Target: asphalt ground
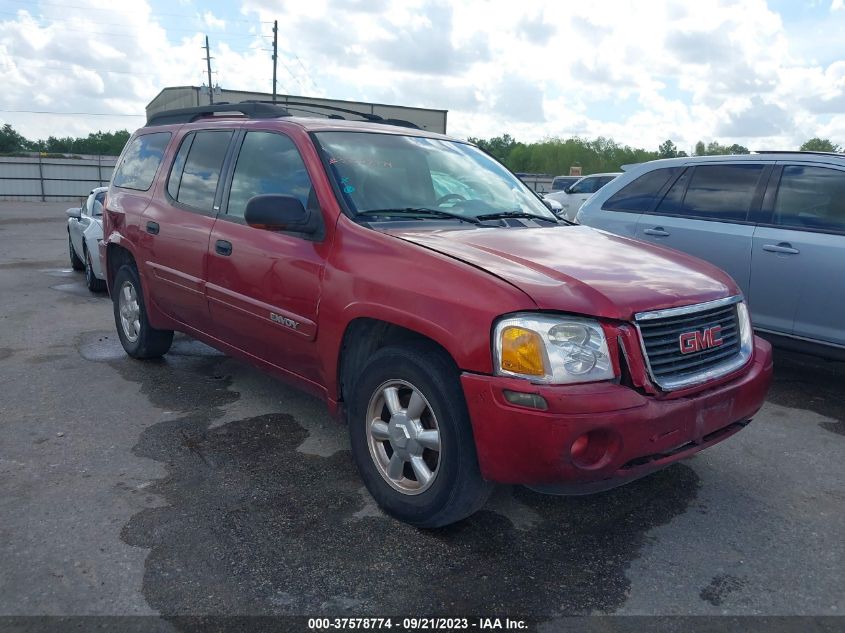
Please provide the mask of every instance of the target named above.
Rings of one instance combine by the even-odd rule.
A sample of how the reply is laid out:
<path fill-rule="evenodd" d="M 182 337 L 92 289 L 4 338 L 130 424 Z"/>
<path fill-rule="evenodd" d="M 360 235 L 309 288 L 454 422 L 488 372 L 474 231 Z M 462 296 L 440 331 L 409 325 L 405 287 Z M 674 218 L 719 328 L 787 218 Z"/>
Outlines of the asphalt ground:
<path fill-rule="evenodd" d="M 587 497 L 550 497 L 519 487 L 502 487 L 480 513 L 446 529 L 421 531 L 389 519 L 380 512 L 362 486 L 351 461 L 345 430 L 328 416 L 322 403 L 283 385 L 252 367 L 180 335 L 164 360 L 139 362 L 124 355 L 115 333 L 110 299 L 87 292 L 82 274 L 70 271 L 63 203 L 45 204 L 0 202 L 0 615 L 158 615 L 165 630 L 185 628 L 176 615 L 507 615 L 551 622 L 571 614 L 843 616 L 845 552 L 845 364 L 776 351 L 774 384 L 763 410 L 745 430 L 716 447 L 628 486 Z"/>

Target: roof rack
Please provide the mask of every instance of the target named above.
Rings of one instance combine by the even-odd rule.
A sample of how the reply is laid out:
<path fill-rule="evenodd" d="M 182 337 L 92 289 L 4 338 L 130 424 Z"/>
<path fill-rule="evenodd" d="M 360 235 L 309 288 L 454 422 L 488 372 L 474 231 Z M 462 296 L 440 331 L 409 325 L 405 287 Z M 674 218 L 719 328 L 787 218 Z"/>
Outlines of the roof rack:
<path fill-rule="evenodd" d="M 279 105 L 260 102 L 247 101 L 239 103 L 221 103 L 210 105 L 169 110 L 165 110 L 148 117 L 146 126 L 151 126 L 184 123 L 189 123 L 206 116 L 213 116 L 218 113 L 225 113 L 238 112 L 249 118 L 256 119 L 265 119 L 291 116 L 287 110 Z"/>
<path fill-rule="evenodd" d="M 294 106 L 293 109 L 313 114 L 317 114 L 306 108 L 315 109 L 320 109 L 329 111 L 355 115 L 360 117 L 369 122 L 406 127 L 414 129 L 420 129 L 418 125 L 406 120 L 389 118 L 385 118 L 373 113 L 367 113 L 341 107 L 302 101 L 283 100 L 285 101 L 275 102 L 290 111 L 290 106 Z M 273 104 L 272 101 L 250 100 L 242 103 L 269 104 Z M 332 115 L 325 115 L 331 119 L 338 119 L 345 120 L 345 117 L 336 114 Z"/>
<path fill-rule="evenodd" d="M 841 157 L 845 156 L 845 153 L 839 152 L 811 151 L 813 150 L 756 150 L 752 153 L 759 154 L 804 154 L 828 156 L 834 156 Z"/>

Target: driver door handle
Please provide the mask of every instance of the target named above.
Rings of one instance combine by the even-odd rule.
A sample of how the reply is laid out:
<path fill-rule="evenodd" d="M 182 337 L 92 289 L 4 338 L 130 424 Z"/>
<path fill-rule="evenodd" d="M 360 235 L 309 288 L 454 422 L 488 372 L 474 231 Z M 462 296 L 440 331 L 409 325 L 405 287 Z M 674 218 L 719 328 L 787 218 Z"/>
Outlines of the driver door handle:
<path fill-rule="evenodd" d="M 647 235 L 663 237 L 667 237 L 671 234 L 662 228 L 664 227 L 655 227 L 651 229 L 646 229 L 642 232 Z"/>
<path fill-rule="evenodd" d="M 763 250 L 770 252 L 786 254 L 799 254 L 800 251 L 787 242 L 781 242 L 776 245 L 774 244 L 766 244 L 762 246 Z"/>

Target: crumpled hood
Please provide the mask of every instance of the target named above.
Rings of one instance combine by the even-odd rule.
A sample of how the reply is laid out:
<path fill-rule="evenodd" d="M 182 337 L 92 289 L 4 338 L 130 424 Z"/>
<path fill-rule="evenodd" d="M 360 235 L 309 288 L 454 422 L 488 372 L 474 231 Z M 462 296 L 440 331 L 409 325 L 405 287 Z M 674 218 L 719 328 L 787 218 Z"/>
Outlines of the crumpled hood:
<path fill-rule="evenodd" d="M 541 309 L 565 311 L 628 321 L 638 312 L 688 305 L 722 298 L 740 293 L 735 283 L 727 274 L 711 264 L 673 250 L 633 240 L 583 226 L 561 226 L 546 228 L 507 229 L 503 228 L 465 228 L 438 230 L 390 229 L 387 233 L 471 264 L 503 279 L 527 293 Z M 448 287 L 448 282 L 444 280 L 444 292 L 461 292 Z"/>

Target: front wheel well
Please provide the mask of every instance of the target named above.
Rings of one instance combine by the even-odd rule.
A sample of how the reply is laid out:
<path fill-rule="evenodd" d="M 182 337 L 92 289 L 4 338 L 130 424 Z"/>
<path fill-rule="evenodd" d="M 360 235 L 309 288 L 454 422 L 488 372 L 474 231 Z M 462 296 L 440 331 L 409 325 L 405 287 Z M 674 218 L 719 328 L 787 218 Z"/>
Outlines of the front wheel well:
<path fill-rule="evenodd" d="M 416 331 L 385 321 L 369 318 L 357 318 L 348 324 L 342 339 L 338 364 L 338 392 L 339 400 L 348 402 L 348 396 L 361 372 L 375 353 L 384 347 L 411 342 L 424 341 L 439 349 L 454 363 L 452 356 L 440 343 Z"/>

